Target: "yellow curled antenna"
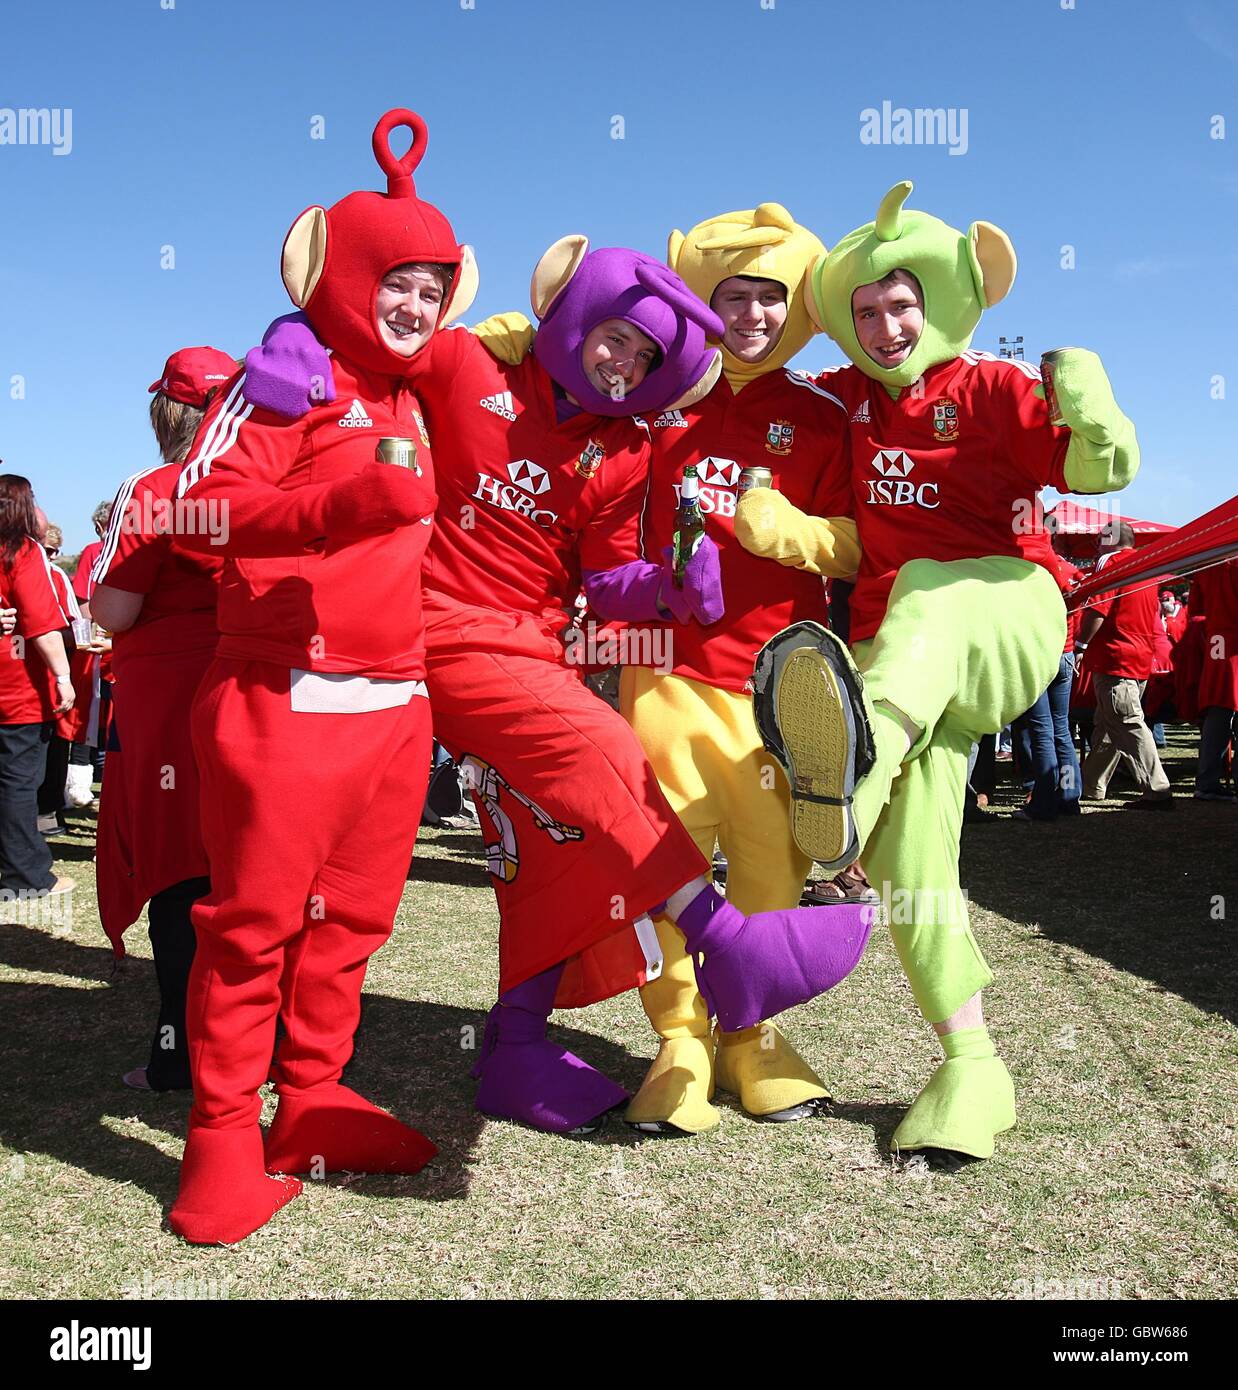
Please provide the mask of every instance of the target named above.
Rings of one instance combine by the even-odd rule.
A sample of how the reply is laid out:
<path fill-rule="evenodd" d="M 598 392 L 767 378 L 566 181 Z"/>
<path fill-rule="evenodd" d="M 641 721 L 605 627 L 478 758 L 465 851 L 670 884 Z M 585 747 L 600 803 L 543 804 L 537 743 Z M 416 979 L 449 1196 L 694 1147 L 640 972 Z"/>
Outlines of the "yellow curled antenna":
<path fill-rule="evenodd" d="M 911 181 L 902 181 L 890 189 L 884 197 L 879 207 L 875 221 L 875 232 L 878 239 L 885 242 L 897 240 L 902 233 L 902 207 L 914 187 Z"/>

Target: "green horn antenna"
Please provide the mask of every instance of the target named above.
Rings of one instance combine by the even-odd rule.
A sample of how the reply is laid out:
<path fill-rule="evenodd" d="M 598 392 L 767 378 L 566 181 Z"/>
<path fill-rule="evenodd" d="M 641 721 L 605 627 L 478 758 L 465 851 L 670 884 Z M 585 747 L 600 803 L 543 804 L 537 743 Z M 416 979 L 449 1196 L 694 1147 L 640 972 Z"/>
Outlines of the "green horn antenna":
<path fill-rule="evenodd" d="M 914 185 L 909 181 L 902 181 L 889 190 L 883 199 L 878 210 L 875 222 L 876 237 L 882 241 L 892 241 L 898 239 L 902 230 L 902 208 Z"/>

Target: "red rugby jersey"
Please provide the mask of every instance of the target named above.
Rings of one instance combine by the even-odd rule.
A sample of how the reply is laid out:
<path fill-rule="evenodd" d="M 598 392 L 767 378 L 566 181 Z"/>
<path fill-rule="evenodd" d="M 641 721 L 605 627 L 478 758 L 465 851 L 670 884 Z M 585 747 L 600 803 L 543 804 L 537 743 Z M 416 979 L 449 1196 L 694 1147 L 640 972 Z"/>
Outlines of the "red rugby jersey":
<path fill-rule="evenodd" d="M 1111 598 L 1098 600 L 1086 606 L 1104 615 L 1104 622 L 1088 644 L 1088 666 L 1094 673 L 1119 678 L 1146 680 L 1153 670 L 1157 635 L 1161 628 L 1158 596 L 1154 585 L 1139 589 L 1125 591 Z"/>
<path fill-rule="evenodd" d="M 17 608 L 16 627 L 11 635 L 0 636 L 0 725 L 38 723 L 53 719 L 51 691 L 56 687 L 54 679 L 32 643 L 34 638 L 70 626 L 70 615 L 62 608 L 45 551 L 33 539 L 25 538 L 11 563 L 0 561 L 0 606 Z"/>
<path fill-rule="evenodd" d="M 823 371 L 815 380 L 845 401 L 849 410 L 852 486 L 863 557 L 851 603 L 851 641 L 873 637 L 882 620 L 897 570 L 911 559 L 951 560 L 1006 555 L 1040 563 L 1051 569 L 1051 546 L 1040 522 L 1038 492 L 1047 484 L 1066 491 L 1063 467 L 1071 432 L 1051 425 L 1040 389 L 1040 370 L 1028 364 L 969 350 L 957 358 L 929 369 L 919 383 L 901 390 L 897 398 L 852 365 Z"/>
<path fill-rule="evenodd" d="M 74 592 L 79 601 L 88 601 L 93 587 L 92 569 L 104 542 L 100 540 L 94 540 L 82 550 L 73 579 Z"/>
<path fill-rule="evenodd" d="M 435 502 L 433 465 L 419 426 L 419 406 L 405 381 L 362 372 L 337 355 L 332 359 L 337 398 L 292 421 L 247 403 L 242 395 L 243 371 L 234 376 L 208 409 L 182 472 L 179 494 L 199 507 L 194 529 L 179 536 L 180 543 L 201 553 L 225 556 L 218 599 L 219 656 L 268 662 L 288 668 L 396 679 L 423 679 L 425 672 L 420 573 Z M 374 463 L 377 441 L 384 436 L 418 439 L 417 461 L 426 495 L 426 513 L 418 523 L 356 540 L 315 539 L 291 556 L 248 558 L 243 552 L 267 546 L 254 538 L 294 533 L 316 509 L 325 487 Z"/>
<path fill-rule="evenodd" d="M 420 382 L 427 425 L 434 443 L 439 506 L 423 574 L 424 587 L 460 603 L 534 615 L 556 634 L 562 629 L 581 587 L 581 569 L 606 570 L 633 558 L 640 551 L 640 518 L 648 485 L 650 449 L 646 430 L 628 418 L 611 419 L 582 412 L 557 423 L 553 381 L 531 353 L 515 367 L 497 362 L 474 335 L 460 328 L 435 335 Z"/>
<path fill-rule="evenodd" d="M 846 458 L 847 409 L 837 395 L 802 372 L 775 369 L 735 391 L 724 375 L 701 403 L 682 411 L 665 411 L 649 420 L 653 441 L 653 480 L 645 516 L 646 559 L 658 560 L 672 541 L 684 467 L 697 465 L 706 534 L 717 544 L 726 612 L 715 624 L 664 622 L 671 633 L 672 672 L 723 689 L 741 693 L 752 676 L 755 655 L 762 645 L 783 628 L 800 620 L 828 621 L 823 578 L 750 553 L 734 537 L 734 520 L 740 471 L 746 467 L 768 467 L 774 486 L 795 506 L 814 516 L 853 515 Z M 653 652 L 655 643 L 633 643 L 633 651 Z"/>
<path fill-rule="evenodd" d="M 213 630 L 223 556 L 195 553 L 177 544 L 177 535 L 203 513 L 191 503 L 176 502 L 177 484 L 184 465 L 170 462 L 133 474 L 121 485 L 114 504 L 110 523 L 91 575 L 92 586 L 102 584 L 145 597 L 134 626 L 118 636 L 117 652 L 143 630 L 168 618 L 183 620 L 189 615 L 201 615 L 194 628 Z M 152 639 L 160 642 L 175 640 L 164 626 Z"/>

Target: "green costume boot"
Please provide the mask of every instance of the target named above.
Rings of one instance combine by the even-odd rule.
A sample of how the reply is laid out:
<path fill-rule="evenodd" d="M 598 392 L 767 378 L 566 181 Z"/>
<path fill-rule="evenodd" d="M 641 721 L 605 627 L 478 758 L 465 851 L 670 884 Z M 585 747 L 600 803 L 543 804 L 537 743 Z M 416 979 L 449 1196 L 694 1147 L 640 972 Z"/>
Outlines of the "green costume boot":
<path fill-rule="evenodd" d="M 986 1029 L 978 1028 L 947 1034 L 941 1040 L 947 1056 L 924 1087 L 893 1135 L 890 1147 L 895 1151 L 942 1150 L 982 1160 L 993 1157 L 995 1136 L 1016 1124 L 1014 1087 L 1004 1063 L 995 1054 Z"/>

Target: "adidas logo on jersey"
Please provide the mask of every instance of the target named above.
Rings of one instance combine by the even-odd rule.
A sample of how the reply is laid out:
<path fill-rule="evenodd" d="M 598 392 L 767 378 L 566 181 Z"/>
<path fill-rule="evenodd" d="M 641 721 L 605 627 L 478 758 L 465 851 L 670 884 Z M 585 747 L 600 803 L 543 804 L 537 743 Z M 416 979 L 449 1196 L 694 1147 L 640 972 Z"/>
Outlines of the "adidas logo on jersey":
<path fill-rule="evenodd" d="M 359 401 L 355 398 L 346 415 L 337 422 L 338 426 L 342 428 L 368 428 L 373 426 L 373 422 Z"/>
<path fill-rule="evenodd" d="M 870 408 L 869 398 L 866 398 L 863 402 L 851 416 L 851 422 L 856 423 L 871 423 Z"/>
<path fill-rule="evenodd" d="M 687 428 L 688 423 L 681 412 L 677 410 L 669 410 L 663 412 L 656 417 L 653 423 L 654 428 L 664 427 Z"/>
<path fill-rule="evenodd" d="M 483 408 L 509 421 L 514 421 L 516 416 L 510 391 L 504 391 L 481 399 L 478 404 Z"/>

